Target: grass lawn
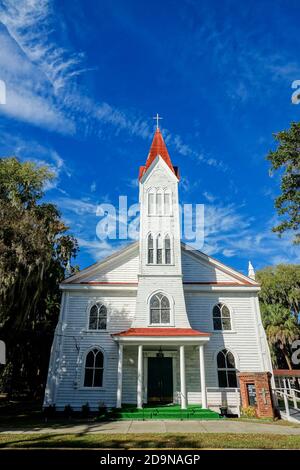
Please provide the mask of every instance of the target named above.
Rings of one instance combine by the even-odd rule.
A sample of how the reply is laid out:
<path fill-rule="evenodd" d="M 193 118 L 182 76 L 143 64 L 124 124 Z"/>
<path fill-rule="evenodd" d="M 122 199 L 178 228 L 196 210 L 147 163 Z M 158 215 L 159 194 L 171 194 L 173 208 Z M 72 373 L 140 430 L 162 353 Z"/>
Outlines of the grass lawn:
<path fill-rule="evenodd" d="M 115 434 L 111 435 L 89 434 L 64 434 L 11 434 L 8 433 L 0 435 L 0 448 L 94 448 L 103 449 L 107 448 L 120 449 L 148 449 L 152 448 L 161 449 L 183 449 L 187 448 L 192 449 L 228 449 L 232 448 L 253 449 L 300 449 L 300 435 L 295 436 L 268 434 L 234 434 L 226 433 L 202 434 L 198 433 L 192 434 L 184 434 L 180 433 L 176 434 Z"/>

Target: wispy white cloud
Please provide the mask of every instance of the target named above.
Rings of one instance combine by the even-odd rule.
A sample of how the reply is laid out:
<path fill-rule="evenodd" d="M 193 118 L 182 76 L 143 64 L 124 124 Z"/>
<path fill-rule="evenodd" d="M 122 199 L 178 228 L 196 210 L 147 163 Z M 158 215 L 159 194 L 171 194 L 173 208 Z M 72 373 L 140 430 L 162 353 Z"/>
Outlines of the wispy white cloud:
<path fill-rule="evenodd" d="M 205 198 L 209 203 L 213 203 L 216 199 L 216 197 L 212 194 L 206 191 L 205 192 L 204 190 L 203 195 Z"/>
<path fill-rule="evenodd" d="M 31 161 L 35 163 L 39 166 L 48 166 L 51 171 L 54 175 L 54 179 L 45 184 L 45 191 L 56 188 L 65 193 L 66 192 L 58 187 L 60 182 L 60 177 L 65 174 L 69 179 L 72 175 L 72 171 L 58 152 L 49 145 L 41 144 L 34 140 L 25 140 L 15 133 L 14 134 L 0 129 L 0 137 L 1 143 L 0 148 L 2 157 L 9 156 L 16 156 L 22 161 Z"/>
<path fill-rule="evenodd" d="M 81 199 L 66 197 L 56 198 L 56 203 L 58 204 L 61 209 L 72 212 L 73 214 L 80 215 L 91 215 L 96 216 L 97 207 L 97 203 L 87 202 Z"/>
<path fill-rule="evenodd" d="M 72 54 L 66 49 L 61 47 L 57 47 L 56 43 L 51 38 L 54 34 L 53 24 L 52 20 L 57 13 L 54 9 L 51 1 L 47 0 L 24 0 L 20 2 L 19 0 L 4 0 L 2 9 L 0 13 L 0 20 L 7 28 L 11 36 L 21 48 L 24 53 L 32 63 L 37 64 L 52 85 L 55 92 L 66 85 L 71 78 L 82 73 L 85 69 L 82 65 L 82 61 L 84 57 L 84 53 Z"/>
<path fill-rule="evenodd" d="M 65 133 L 74 133 L 74 125 L 70 119 L 60 110 L 56 102 L 56 98 L 52 95 L 49 85 L 44 79 L 40 71 L 33 63 L 29 61 L 20 48 L 2 27 L 0 30 L 0 39 L 1 47 L 0 62 L 1 78 L 6 84 L 6 103 L 0 107 L 0 112 L 9 117 L 19 120 L 41 127 Z"/>
<path fill-rule="evenodd" d="M 107 241 L 108 240 L 102 241 L 94 238 L 90 239 L 82 238 L 77 238 L 79 248 L 88 252 L 91 257 L 96 261 L 103 259 L 109 256 L 118 250 L 122 249 L 129 242 L 123 242 L 115 243 Z"/>
<path fill-rule="evenodd" d="M 275 264 L 279 262 L 296 263 L 300 261 L 300 253 L 298 248 L 292 242 L 292 236 L 286 235 L 281 238 L 271 231 L 276 222 L 273 218 L 264 223 L 258 224 L 256 220 L 252 217 L 247 216 L 244 207 L 233 205 L 222 205 L 206 204 L 204 215 L 205 239 L 203 251 L 210 255 L 223 255 L 228 258 L 235 257 L 257 260 L 258 268 L 268 264 Z"/>
<path fill-rule="evenodd" d="M 0 111 L 8 116 L 61 133 L 70 134 L 80 133 L 85 135 L 92 134 L 103 136 L 103 126 L 109 126 L 117 133 L 123 130 L 133 136 L 137 136 L 149 140 L 153 132 L 149 122 L 135 112 L 119 109 L 106 102 L 97 102 L 87 95 L 85 90 L 80 89 L 76 80 L 77 76 L 91 69 L 84 66 L 86 56 L 81 52 L 71 51 L 67 48 L 59 45 L 54 31 L 57 26 L 57 11 L 54 11 L 52 0 L 25 0 L 21 3 L 17 0 L 4 0 L 4 6 L 0 14 L 0 20 L 6 27 L 9 37 L 5 31 L 1 31 L 2 59 L 2 68 L 3 78 L 7 83 L 7 105 L 2 107 Z M 205 154 L 205 152 L 194 149 L 177 134 L 172 134 L 166 129 L 164 133 L 166 140 L 179 154 L 205 163 L 225 172 L 227 168 L 223 162 Z M 64 19 L 60 17 L 58 22 L 64 25 Z"/>

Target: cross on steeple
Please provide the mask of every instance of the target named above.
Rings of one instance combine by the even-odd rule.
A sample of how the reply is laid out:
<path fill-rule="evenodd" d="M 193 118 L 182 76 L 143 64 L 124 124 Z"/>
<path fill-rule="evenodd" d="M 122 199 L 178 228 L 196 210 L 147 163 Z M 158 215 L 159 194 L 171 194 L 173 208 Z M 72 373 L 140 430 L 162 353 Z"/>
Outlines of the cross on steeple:
<path fill-rule="evenodd" d="M 160 117 L 158 113 L 157 113 L 155 117 L 152 118 L 156 120 L 156 128 L 158 131 L 159 127 L 159 120 L 163 119 L 164 118 Z"/>

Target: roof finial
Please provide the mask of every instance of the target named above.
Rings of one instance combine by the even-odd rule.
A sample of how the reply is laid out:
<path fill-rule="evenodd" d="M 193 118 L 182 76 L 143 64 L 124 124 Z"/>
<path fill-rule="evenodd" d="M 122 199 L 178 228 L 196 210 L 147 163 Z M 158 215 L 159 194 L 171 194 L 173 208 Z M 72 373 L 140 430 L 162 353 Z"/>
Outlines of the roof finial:
<path fill-rule="evenodd" d="M 249 261 L 248 266 L 248 277 L 254 280 L 255 280 L 255 271 L 253 266 L 251 262 L 252 261 Z"/>
<path fill-rule="evenodd" d="M 158 131 L 159 127 L 159 120 L 163 119 L 164 118 L 160 117 L 158 113 L 157 113 L 155 117 L 152 118 L 156 120 L 156 128 Z"/>

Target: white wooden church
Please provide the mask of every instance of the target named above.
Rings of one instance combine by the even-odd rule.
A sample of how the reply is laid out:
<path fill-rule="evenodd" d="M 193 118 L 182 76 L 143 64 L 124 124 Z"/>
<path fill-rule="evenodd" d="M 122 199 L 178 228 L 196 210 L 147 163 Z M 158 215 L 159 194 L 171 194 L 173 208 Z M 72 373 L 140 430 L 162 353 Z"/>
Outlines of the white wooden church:
<path fill-rule="evenodd" d="M 217 409 L 225 403 L 232 413 L 237 413 L 240 405 L 240 393 L 238 372 L 272 372 L 271 360 L 259 309 L 258 297 L 259 285 L 254 281 L 254 271 L 247 277 L 201 252 L 189 249 L 180 239 L 180 225 L 178 205 L 178 193 L 179 175 L 177 167 L 173 166 L 160 130 L 157 127 L 145 166 L 139 169 L 140 232 L 139 241 L 70 277 L 61 284 L 62 297 L 59 321 L 56 329 L 51 353 L 44 405 L 54 404 L 59 411 L 69 404 L 77 411 L 87 402 L 92 410 L 98 409 L 100 403 L 110 408 L 132 403 L 140 408 L 149 403 L 180 404 L 184 410 L 189 404 L 201 404 L 203 408 Z"/>

